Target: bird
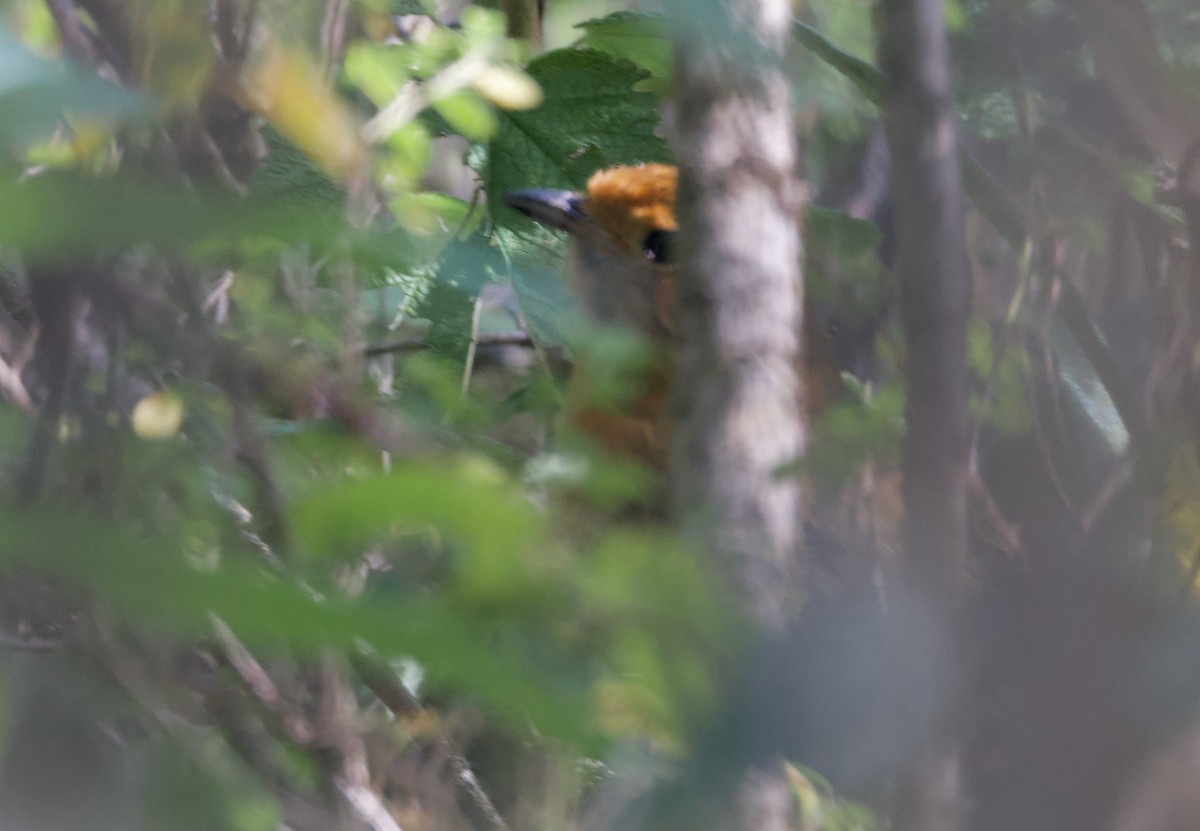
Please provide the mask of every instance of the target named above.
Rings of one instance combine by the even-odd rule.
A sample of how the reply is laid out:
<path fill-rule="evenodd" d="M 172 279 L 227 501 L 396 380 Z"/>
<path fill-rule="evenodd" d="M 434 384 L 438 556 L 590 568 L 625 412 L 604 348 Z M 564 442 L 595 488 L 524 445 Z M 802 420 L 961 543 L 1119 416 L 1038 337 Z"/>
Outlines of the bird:
<path fill-rule="evenodd" d="M 587 315 L 599 325 L 629 328 L 649 342 L 660 359 L 641 373 L 640 390 L 620 407 L 600 406 L 588 400 L 589 373 L 586 355 L 578 358 L 564 400 L 570 424 L 617 457 L 636 460 L 657 471 L 665 471 L 673 428 L 669 388 L 673 358 L 677 345 L 678 281 L 676 198 L 679 171 L 672 164 L 650 163 L 603 168 L 591 176 L 582 192 L 526 188 L 506 194 L 506 204 L 544 226 L 566 232 L 569 239 L 569 283 Z M 838 398 L 843 380 L 827 335 L 806 302 L 802 369 L 810 416 L 817 416 Z"/>

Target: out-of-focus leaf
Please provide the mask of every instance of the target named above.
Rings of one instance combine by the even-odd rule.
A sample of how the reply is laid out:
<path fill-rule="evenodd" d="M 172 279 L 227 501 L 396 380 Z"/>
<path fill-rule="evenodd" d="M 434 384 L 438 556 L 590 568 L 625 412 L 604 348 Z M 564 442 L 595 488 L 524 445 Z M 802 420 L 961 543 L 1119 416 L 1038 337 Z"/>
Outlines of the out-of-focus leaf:
<path fill-rule="evenodd" d="M 663 80 L 670 78 L 672 69 L 672 52 L 669 26 L 665 15 L 623 11 L 601 18 L 585 21 L 576 25 L 585 32 L 579 42 L 580 46 L 596 50 L 633 63 L 646 70 L 653 78 Z"/>
<path fill-rule="evenodd" d="M 334 179 L 343 182 L 364 169 L 367 159 L 367 148 L 361 137 L 358 121 L 309 60 L 296 51 L 276 46 L 266 50 L 263 59 L 255 65 L 245 96 L 246 103 L 261 115 Z"/>
<path fill-rule="evenodd" d="M 815 771 L 789 763 L 786 767 L 787 779 L 797 805 L 799 825 L 797 831 L 876 831 L 880 826 L 879 820 L 868 807 L 839 797 L 827 780 Z"/>
<path fill-rule="evenodd" d="M 732 605 L 722 605 L 715 593 L 715 584 L 694 553 L 666 534 L 622 531 L 606 536 L 588 557 L 580 585 L 583 591 L 580 602 L 585 615 L 604 622 L 615 642 L 608 657 L 616 676 L 597 687 L 595 701 L 600 721 L 608 731 L 629 737 L 652 737 L 671 750 L 694 728 L 711 720 L 718 706 L 721 687 L 716 671 L 730 657 L 736 628 Z"/>
<path fill-rule="evenodd" d="M 380 162 L 382 177 L 391 192 L 403 192 L 415 189 L 428 168 L 432 155 L 433 143 L 428 129 L 420 121 L 412 121 L 392 131 L 388 137 L 386 144 L 391 154 Z"/>
<path fill-rule="evenodd" d="M 39 58 L 5 34 L 0 33 L 0 146 L 11 146 L 45 136 L 59 123 L 65 114 L 94 119 L 113 119 L 135 115 L 145 109 L 145 100 L 90 73 L 81 72 L 65 61 Z"/>
<path fill-rule="evenodd" d="M 578 310 L 578 300 L 568 288 L 559 269 L 552 267 L 561 254 L 546 246 L 546 240 L 552 239 L 549 232 L 539 228 L 534 230 L 531 238 L 510 229 L 501 228 L 494 233 L 496 243 L 511 266 L 508 270 L 523 314 L 533 336 L 540 344 L 556 348 L 564 347 L 565 341 L 562 331 L 563 320 Z"/>
<path fill-rule="evenodd" d="M 423 247 L 413 236 L 404 230 L 384 228 L 367 232 L 356 243 L 351 252 L 354 261 L 362 270 L 368 284 L 377 286 L 385 284 L 396 274 L 407 275 L 425 263 Z"/>
<path fill-rule="evenodd" d="M 593 50 L 559 49 L 532 60 L 527 72 L 541 86 L 546 98 L 540 107 L 529 111 L 500 113 L 500 130 L 489 145 L 483 174 L 490 215 L 498 224 L 528 228 L 531 222 L 504 205 L 503 194 L 528 186 L 580 188 L 596 169 L 618 164 L 669 160 L 665 142 L 653 133 L 659 121 L 656 96 L 632 92 L 632 86 L 647 75 L 639 67 Z"/>
<path fill-rule="evenodd" d="M 799 21 L 794 21 L 792 27 L 793 38 L 802 45 L 839 72 L 854 84 L 868 100 L 877 105 L 882 105 L 883 79 L 878 70 L 869 63 L 840 49 L 820 32 L 808 25 Z"/>
<path fill-rule="evenodd" d="M 493 109 L 472 92 L 459 91 L 433 101 L 433 107 L 452 127 L 458 133 L 471 140 L 480 141 L 486 140 L 495 134 L 497 127 L 497 120 Z"/>
<path fill-rule="evenodd" d="M 297 537 L 310 551 L 328 554 L 362 546 L 385 531 L 431 527 L 455 540 L 462 590 L 473 597 L 495 599 L 517 590 L 519 594 L 528 590 L 528 568 L 537 563 L 545 543 L 541 519 L 513 487 L 494 481 L 494 477 L 475 475 L 461 468 L 406 465 L 389 474 L 340 482 L 305 497 L 295 510 Z"/>
<path fill-rule="evenodd" d="M 279 807 L 264 784 L 234 760 L 215 753 L 215 748 L 208 748 L 209 753 L 198 753 L 176 741 L 159 739 L 146 749 L 149 758 L 146 765 L 147 808 L 152 827 L 171 828 L 175 831 L 200 831 L 218 826 L 239 831 L 269 831 L 277 827 L 281 819 Z"/>
<path fill-rule="evenodd" d="M 570 346 L 577 359 L 575 384 L 577 393 L 582 396 L 581 402 L 604 411 L 619 411 L 643 393 L 646 373 L 659 365 L 662 357 L 651 342 L 637 332 L 614 326 L 600 326 L 583 317 L 569 321 L 571 336 Z"/>
<path fill-rule="evenodd" d="M 201 5 L 190 3 L 157 2 L 140 7 L 143 17 L 141 27 L 145 41 L 136 60 L 142 82 L 157 95 L 167 111 L 194 109 L 209 83 L 215 58 L 211 42 L 212 35 L 208 9 Z"/>
<path fill-rule="evenodd" d="M 377 106 L 381 107 L 389 102 L 409 76 L 405 50 L 373 43 L 355 42 L 347 47 L 342 69 L 345 80 L 360 90 Z"/>
<path fill-rule="evenodd" d="M 505 110 L 526 110 L 536 108 L 543 100 L 541 88 L 528 75 L 511 67 L 499 66 L 491 66 L 482 71 L 473 81 L 472 85 L 476 92 L 496 106 Z"/>
<path fill-rule="evenodd" d="M 986 423 L 1003 432 L 1020 433 L 1029 429 L 1033 423 L 1025 380 L 1025 355 L 1020 349 L 1009 349 L 1005 355 L 999 357 L 1000 363 L 993 367 L 997 358 L 991 330 L 985 323 L 975 323 L 968 328 L 967 347 L 968 364 L 979 378 L 992 383 L 991 395 L 986 412 L 976 414 Z"/>
<path fill-rule="evenodd" d="M 170 390 L 162 390 L 143 397 L 135 406 L 131 416 L 131 425 L 135 434 L 141 438 L 151 440 L 167 439 L 177 435 L 182 424 L 185 410 L 183 400 L 175 393 Z"/>
<path fill-rule="evenodd" d="M 867 460 L 885 454 L 894 454 L 905 429 L 905 399 L 903 387 L 898 384 L 890 384 L 868 396 L 856 383 L 847 383 L 847 388 L 857 392 L 857 396 L 848 396 L 823 415 L 816 425 L 816 434 L 802 467 L 813 475 L 819 485 L 839 488 Z M 896 459 L 886 458 L 886 464 L 895 464 Z"/>
<path fill-rule="evenodd" d="M 460 359 L 465 355 L 472 333 L 471 325 L 475 301 L 484 284 L 495 275 L 503 273 L 504 265 L 496 249 L 490 246 L 480 237 L 473 237 L 465 241 L 453 243 L 446 248 L 435 270 L 435 279 L 417 311 L 421 316 L 431 320 L 432 324 L 427 340 L 435 351 Z"/>
<path fill-rule="evenodd" d="M 113 252 L 141 243 L 186 247 L 208 240 L 225 244 L 257 238 L 297 241 L 329 239 L 345 227 L 340 214 L 315 208 L 305 209 L 266 198 L 238 199 L 226 193 L 201 194 L 125 176 L 99 178 L 63 172 L 42 175 L 25 182 L 0 180 L 0 244 L 33 255 L 69 256 L 73 252 Z"/>
<path fill-rule="evenodd" d="M 1166 543 L 1178 560 L 1181 571 L 1185 573 L 1192 568 L 1200 550 L 1200 463 L 1195 446 L 1189 443 L 1178 449 L 1172 455 L 1166 474 L 1166 481 L 1159 509 L 1159 523 L 1166 533 Z M 1197 591 L 1198 576 L 1189 588 L 1193 592 Z"/>
<path fill-rule="evenodd" d="M 806 227 L 809 233 L 809 238 L 816 238 L 829 248 L 840 258 L 851 258 L 867 254 L 873 254 L 878 248 L 881 238 L 881 233 L 876 225 L 869 221 L 856 218 L 842 211 L 810 206 L 806 211 Z"/>
<path fill-rule="evenodd" d="M 465 236 L 476 230 L 482 211 L 473 216 L 468 215 L 472 206 L 466 201 L 434 191 L 404 194 L 389 202 L 389 206 L 399 222 L 412 232 L 424 235 L 441 245 L 445 245 L 456 231 Z"/>
<path fill-rule="evenodd" d="M 5 533 L 0 541 L 0 565 L 34 571 L 88 587 L 127 620 L 161 633 L 195 637 L 207 634 L 214 612 L 251 647 L 277 648 L 281 641 L 302 652 L 331 647 L 348 650 L 364 643 L 383 655 L 408 657 L 420 662 L 445 683 L 471 692 L 512 725 L 520 727 L 532 721 L 542 730 L 572 742 L 589 740 L 584 690 L 556 671 L 546 670 L 516 646 L 488 637 L 488 617 L 463 605 L 454 608 L 423 592 L 382 603 L 316 597 L 301 586 L 254 568 L 232 563 L 208 572 L 189 567 L 176 544 L 167 539 L 150 537 L 129 526 L 73 512 L 47 510 L 0 511 Z M 398 494 L 385 486 L 381 495 L 357 482 L 356 492 L 328 495 L 365 522 L 380 521 Z M 482 546 L 486 553 L 502 557 L 514 556 L 499 546 L 522 535 L 518 526 L 531 510 L 509 500 L 496 505 L 486 513 L 503 539 Z M 473 562 L 472 584 L 486 596 L 498 576 L 484 556 Z M 438 490 L 445 500 L 431 511 L 456 514 L 456 491 Z M 321 515 L 356 539 L 362 536 L 324 511 Z"/>
<path fill-rule="evenodd" d="M 256 167 L 250 178 L 251 193 L 277 199 L 280 204 L 296 207 L 313 206 L 339 211 L 345 199 L 344 190 L 276 130 L 269 127 L 263 131 L 269 151 Z"/>

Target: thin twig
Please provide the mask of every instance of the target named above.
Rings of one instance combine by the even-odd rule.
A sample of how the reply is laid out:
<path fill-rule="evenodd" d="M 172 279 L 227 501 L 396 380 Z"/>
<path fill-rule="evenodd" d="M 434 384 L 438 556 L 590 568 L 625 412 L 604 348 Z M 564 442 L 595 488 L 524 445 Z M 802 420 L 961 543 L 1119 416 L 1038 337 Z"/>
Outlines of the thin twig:
<path fill-rule="evenodd" d="M 210 620 L 227 659 L 259 700 L 265 705 L 271 708 L 277 707 L 281 699 L 279 689 L 262 666 L 236 636 L 227 624 L 215 613 L 210 612 Z"/>
<path fill-rule="evenodd" d="M 232 269 L 227 269 L 207 296 L 203 304 L 204 311 L 213 313 L 213 320 L 216 325 L 223 325 L 227 319 L 230 305 L 229 292 L 234 282 L 235 274 Z"/>
<path fill-rule="evenodd" d="M 260 6 L 260 0 L 249 0 L 242 24 L 242 34 L 237 49 L 229 57 L 238 64 L 244 63 L 249 52 L 253 37 L 253 33 Z"/>
<path fill-rule="evenodd" d="M 1184 580 L 1180 586 L 1180 594 L 1179 598 L 1180 602 L 1184 602 L 1194 593 L 1197 577 L 1200 577 L 1200 544 L 1193 549 L 1190 561 L 1189 568 Z"/>
<path fill-rule="evenodd" d="M 238 47 L 238 40 L 235 29 L 236 25 L 235 5 L 234 0 L 211 0 L 209 16 L 213 39 L 218 49 L 218 53 L 223 57 L 229 57 Z"/>
<path fill-rule="evenodd" d="M 469 391 L 474 369 L 476 355 L 478 347 L 479 328 L 482 311 L 482 294 L 473 299 L 470 328 L 470 338 L 464 363 L 463 374 L 459 394 L 465 398 Z"/>
<path fill-rule="evenodd" d="M 535 346 L 532 337 L 526 332 L 512 331 L 510 332 L 488 333 L 478 335 L 474 340 L 474 344 L 479 347 L 508 346 L 531 348 Z M 422 337 L 411 337 L 387 343 L 367 347 L 364 351 L 364 357 L 373 357 L 393 353 L 423 351 L 433 347 Z"/>
<path fill-rule="evenodd" d="M 335 785 L 346 804 L 374 831 L 402 831 L 401 827 L 395 820 L 381 798 L 369 788 L 338 778 Z"/>
<path fill-rule="evenodd" d="M 1128 452 L 1120 458 L 1101 484 L 1092 500 L 1085 508 L 1080 519 L 1082 530 L 1086 533 L 1090 532 L 1095 523 L 1133 473 L 1135 466 L 1134 455 Z"/>
<path fill-rule="evenodd" d="M 366 649 L 356 649 L 351 653 L 350 662 L 358 677 L 397 718 L 406 719 L 416 718 L 424 712 L 424 707 L 408 689 L 389 665 L 380 658 Z M 443 743 L 458 782 L 470 800 L 473 809 L 487 826 L 494 829 L 508 829 L 507 825 L 495 805 L 482 786 L 466 758 L 448 743 Z"/>
<path fill-rule="evenodd" d="M 32 414 L 36 412 L 33 402 L 20 377 L 20 371 L 0 357 L 0 392 L 25 412 Z"/>
<path fill-rule="evenodd" d="M 1020 529 L 1007 519 L 992 495 L 986 483 L 980 475 L 974 463 L 973 457 L 968 479 L 968 486 L 970 494 L 979 504 L 990 528 L 997 534 L 999 547 L 1011 556 L 1016 555 L 1021 549 Z"/>
<path fill-rule="evenodd" d="M 450 763 L 456 774 L 456 779 L 470 798 L 474 807 L 490 827 L 497 829 L 508 829 L 507 824 L 482 786 L 467 760 L 460 753 L 451 752 Z"/>
<path fill-rule="evenodd" d="M 346 0 L 327 0 L 320 33 L 322 53 L 322 75 L 329 80 L 333 80 L 335 70 L 339 64 L 345 41 L 345 27 L 349 4 Z"/>

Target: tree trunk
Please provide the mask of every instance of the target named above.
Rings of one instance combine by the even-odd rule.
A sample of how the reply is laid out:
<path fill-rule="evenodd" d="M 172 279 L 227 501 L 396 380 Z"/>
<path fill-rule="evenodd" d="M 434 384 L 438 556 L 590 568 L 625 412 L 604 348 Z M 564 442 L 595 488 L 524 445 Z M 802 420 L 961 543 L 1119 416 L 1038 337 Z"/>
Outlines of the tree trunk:
<path fill-rule="evenodd" d="M 676 7 L 675 146 L 680 166 L 678 212 L 681 234 L 681 351 L 676 379 L 677 428 L 672 460 L 673 501 L 684 530 L 709 549 L 755 626 L 764 633 L 778 632 L 801 602 L 801 483 L 777 471 L 800 457 L 805 447 L 804 401 L 797 370 L 803 323 L 798 214 L 800 203 L 788 85 L 780 64 L 790 22 L 790 4 L 784 0 L 679 1 Z M 747 831 L 787 831 L 791 798 L 777 758 L 743 773 L 733 803 L 737 828 Z"/>
<path fill-rule="evenodd" d="M 736 577 L 756 624 L 769 629 L 780 627 L 799 600 L 797 557 L 802 535 L 799 480 L 777 473 L 803 453 L 805 439 L 797 361 L 803 322 L 795 151 L 788 87 L 779 62 L 791 8 L 785 0 L 727 0 L 721 3 L 686 4 L 693 20 L 682 22 L 676 72 L 676 151 L 681 169 L 677 212 L 681 228 L 680 353 L 676 392 L 678 426 L 672 464 L 674 502 L 686 527 L 703 533 L 723 565 Z"/>
<path fill-rule="evenodd" d="M 967 529 L 966 493 L 969 437 L 965 335 L 970 303 L 970 284 L 964 242 L 955 119 L 942 0 L 884 0 L 881 62 L 885 78 L 885 120 L 893 162 L 893 195 L 899 247 L 897 270 L 901 293 L 901 310 L 906 343 L 907 435 L 903 460 L 905 519 L 903 577 L 915 601 L 930 616 L 936 639 L 956 631 L 953 620 L 964 588 Z M 896 693 L 899 719 L 917 710 L 930 688 L 946 693 L 946 705 L 936 715 L 930 732 L 899 778 L 893 822 L 898 831 L 949 831 L 958 825 L 961 801 L 954 689 L 956 682 L 952 655 L 922 669 L 923 677 L 902 678 Z"/>
<path fill-rule="evenodd" d="M 965 334 L 970 302 L 970 283 L 964 243 L 955 120 L 941 0 L 885 0 L 881 56 L 885 77 L 885 116 L 893 162 L 893 195 L 899 246 L 897 270 L 901 291 L 901 307 L 907 350 L 907 439 L 904 459 L 907 569 L 917 596 L 953 606 L 961 595 L 965 564 L 968 426 Z"/>

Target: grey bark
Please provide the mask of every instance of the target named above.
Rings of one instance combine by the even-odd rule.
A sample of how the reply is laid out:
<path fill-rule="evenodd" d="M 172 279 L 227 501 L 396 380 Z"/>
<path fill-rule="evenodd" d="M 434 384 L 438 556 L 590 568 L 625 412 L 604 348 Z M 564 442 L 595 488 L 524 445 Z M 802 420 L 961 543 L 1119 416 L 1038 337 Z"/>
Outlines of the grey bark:
<path fill-rule="evenodd" d="M 677 212 L 681 228 L 680 335 L 676 399 L 678 421 L 672 463 L 674 502 L 688 529 L 699 531 L 728 570 L 759 627 L 779 628 L 799 600 L 797 558 L 802 536 L 799 480 L 776 473 L 803 453 L 805 439 L 797 361 L 803 325 L 795 151 L 788 86 L 779 62 L 788 29 L 790 5 L 784 0 L 730 0 L 677 6 L 681 24 L 675 80 L 675 148 L 680 168 Z"/>
<path fill-rule="evenodd" d="M 786 0 L 677 1 L 671 5 L 676 31 L 675 148 L 681 170 L 677 209 L 681 232 L 680 351 L 676 381 L 676 427 L 671 464 L 673 502 L 685 529 L 708 547 L 755 625 L 764 632 L 778 632 L 801 601 L 801 485 L 794 476 L 779 476 L 779 469 L 800 457 L 805 447 L 804 401 L 797 369 L 803 326 L 796 155 L 788 85 L 780 64 L 792 9 Z M 744 771 L 733 800 L 734 827 L 748 831 L 787 831 L 791 801 L 780 758 Z"/>
<path fill-rule="evenodd" d="M 884 99 L 885 121 L 893 162 L 893 193 L 899 250 L 897 267 L 906 347 L 907 431 L 903 462 L 905 515 L 903 577 L 913 597 L 947 638 L 955 630 L 953 617 L 964 592 L 967 532 L 967 489 L 969 436 L 965 335 L 970 303 L 970 281 L 964 241 L 955 118 L 942 0 L 884 0 L 880 57 L 885 79 Z M 892 820 L 897 831 L 950 831 L 958 826 L 962 803 L 954 689 L 956 682 L 952 657 L 918 670 L 910 668 L 895 692 L 898 718 L 920 710 L 919 697 L 933 688 L 947 696 L 926 737 L 899 776 Z"/>
<path fill-rule="evenodd" d="M 970 281 L 963 234 L 963 200 L 960 183 L 954 111 L 941 0 L 885 0 L 881 61 L 885 76 L 885 117 L 893 163 L 893 193 L 899 248 L 897 272 L 901 290 L 901 309 L 906 342 L 907 434 L 904 462 L 906 521 L 905 535 L 908 575 L 918 596 L 953 606 L 961 593 L 965 566 L 968 426 L 965 334 L 970 302 Z"/>

